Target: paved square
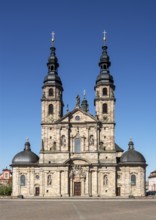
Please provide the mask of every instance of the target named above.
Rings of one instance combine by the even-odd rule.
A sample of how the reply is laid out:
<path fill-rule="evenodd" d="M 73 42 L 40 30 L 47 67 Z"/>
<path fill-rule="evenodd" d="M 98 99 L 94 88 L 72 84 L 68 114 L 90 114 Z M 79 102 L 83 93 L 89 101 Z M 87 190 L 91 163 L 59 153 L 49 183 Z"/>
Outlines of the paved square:
<path fill-rule="evenodd" d="M 112 200 L 76 200 L 72 199 L 68 200 L 25 200 L 27 199 L 19 200 L 6 200 L 2 199 L 4 200 L 0 200 L 0 220 L 67 220 L 65 219 L 72 220 L 156 220 L 156 200 Z"/>

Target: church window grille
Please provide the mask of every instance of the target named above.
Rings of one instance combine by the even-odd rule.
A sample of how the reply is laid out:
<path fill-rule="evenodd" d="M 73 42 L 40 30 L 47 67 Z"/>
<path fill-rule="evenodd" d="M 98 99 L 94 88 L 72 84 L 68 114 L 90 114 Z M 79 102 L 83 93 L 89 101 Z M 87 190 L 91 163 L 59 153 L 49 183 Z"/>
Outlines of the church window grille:
<path fill-rule="evenodd" d="M 80 138 L 76 138 L 75 141 L 75 153 L 80 153 Z"/>
<path fill-rule="evenodd" d="M 102 106 L 102 112 L 107 114 L 108 112 L 108 107 L 106 103 L 105 102 Z"/>
<path fill-rule="evenodd" d="M 107 96 L 107 88 L 103 88 L 103 93 L 102 91 L 103 95 L 103 96 Z"/>
<path fill-rule="evenodd" d="M 26 180 L 25 175 L 21 175 L 20 178 L 20 184 L 21 186 L 25 186 L 26 184 Z"/>
<path fill-rule="evenodd" d="M 51 114 L 53 114 L 53 105 L 51 103 L 49 106 L 48 112 L 49 116 Z"/>
<path fill-rule="evenodd" d="M 131 175 L 131 184 L 132 186 L 136 186 L 136 175 Z"/>
<path fill-rule="evenodd" d="M 53 96 L 53 89 L 51 87 L 49 90 L 49 96 Z"/>
<path fill-rule="evenodd" d="M 103 184 L 104 186 L 108 186 L 108 176 L 106 175 L 104 175 L 103 180 Z"/>

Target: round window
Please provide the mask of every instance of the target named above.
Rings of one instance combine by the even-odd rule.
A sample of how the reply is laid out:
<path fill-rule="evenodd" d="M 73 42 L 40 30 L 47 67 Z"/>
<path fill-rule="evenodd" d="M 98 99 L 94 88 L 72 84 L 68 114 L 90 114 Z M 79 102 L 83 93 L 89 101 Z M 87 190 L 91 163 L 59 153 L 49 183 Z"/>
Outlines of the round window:
<path fill-rule="evenodd" d="M 36 175 L 36 179 L 39 179 L 39 175 Z"/>
<path fill-rule="evenodd" d="M 78 114 L 75 118 L 76 121 L 79 121 L 80 120 L 80 116 Z"/>

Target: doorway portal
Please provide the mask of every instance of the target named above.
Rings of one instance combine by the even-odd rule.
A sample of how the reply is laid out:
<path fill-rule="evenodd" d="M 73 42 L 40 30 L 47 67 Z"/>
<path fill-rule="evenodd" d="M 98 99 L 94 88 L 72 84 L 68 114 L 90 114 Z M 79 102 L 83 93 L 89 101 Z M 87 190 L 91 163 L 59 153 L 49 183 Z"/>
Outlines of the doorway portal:
<path fill-rule="evenodd" d="M 81 196 L 81 182 L 74 182 L 74 196 Z"/>

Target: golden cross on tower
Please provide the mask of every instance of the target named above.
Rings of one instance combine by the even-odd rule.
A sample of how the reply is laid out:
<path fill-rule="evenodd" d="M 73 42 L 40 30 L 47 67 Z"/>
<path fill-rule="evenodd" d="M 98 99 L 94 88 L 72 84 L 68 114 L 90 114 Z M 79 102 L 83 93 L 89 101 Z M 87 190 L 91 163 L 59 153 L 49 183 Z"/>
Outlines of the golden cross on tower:
<path fill-rule="evenodd" d="M 103 41 L 104 39 L 104 44 L 106 44 L 106 36 L 107 32 L 104 30 L 103 35 L 104 33 Z"/>
<path fill-rule="evenodd" d="M 51 33 L 52 37 L 51 39 L 53 46 L 54 44 L 55 38 L 54 37 L 55 33 L 53 32 Z"/>

